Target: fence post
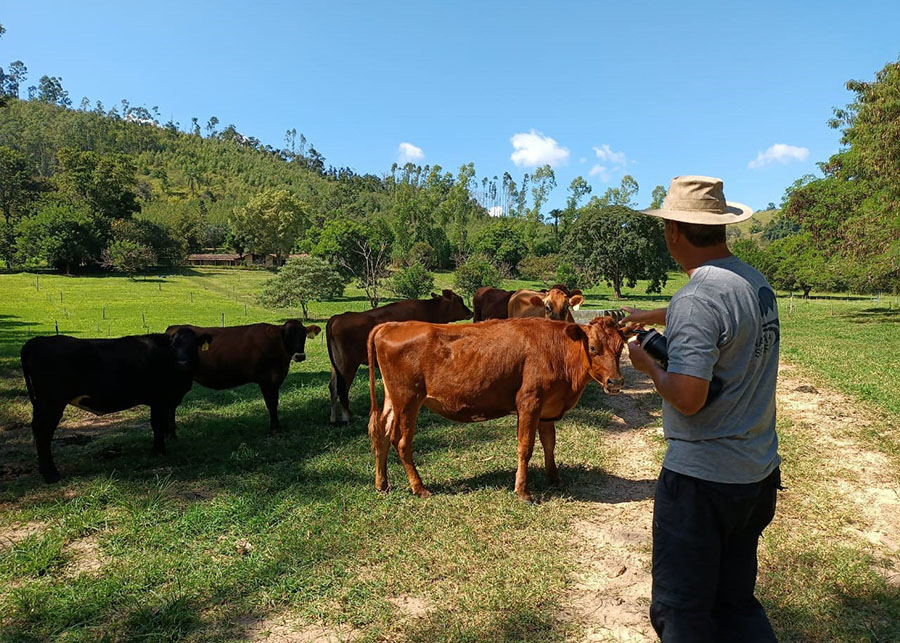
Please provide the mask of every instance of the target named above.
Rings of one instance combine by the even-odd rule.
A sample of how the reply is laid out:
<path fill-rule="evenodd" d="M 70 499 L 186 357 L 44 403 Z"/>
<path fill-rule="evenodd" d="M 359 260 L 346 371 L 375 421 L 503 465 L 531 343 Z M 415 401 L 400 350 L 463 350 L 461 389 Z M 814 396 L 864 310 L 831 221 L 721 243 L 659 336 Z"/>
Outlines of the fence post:
<path fill-rule="evenodd" d="M 59 334 L 58 320 L 55 320 L 55 327 L 56 335 L 60 335 Z"/>
<path fill-rule="evenodd" d="M 221 314 L 221 325 L 224 329 L 225 325 L 225 319 L 224 310 Z"/>

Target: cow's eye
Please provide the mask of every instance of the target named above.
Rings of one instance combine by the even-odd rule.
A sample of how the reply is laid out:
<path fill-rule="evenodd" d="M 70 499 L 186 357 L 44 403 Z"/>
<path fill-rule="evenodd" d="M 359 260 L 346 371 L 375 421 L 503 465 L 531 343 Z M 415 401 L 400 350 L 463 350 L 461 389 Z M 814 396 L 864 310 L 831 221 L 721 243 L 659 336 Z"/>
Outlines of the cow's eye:
<path fill-rule="evenodd" d="M 597 352 L 597 350 L 595 346 L 589 346 L 589 350 L 592 354 L 596 354 Z"/>

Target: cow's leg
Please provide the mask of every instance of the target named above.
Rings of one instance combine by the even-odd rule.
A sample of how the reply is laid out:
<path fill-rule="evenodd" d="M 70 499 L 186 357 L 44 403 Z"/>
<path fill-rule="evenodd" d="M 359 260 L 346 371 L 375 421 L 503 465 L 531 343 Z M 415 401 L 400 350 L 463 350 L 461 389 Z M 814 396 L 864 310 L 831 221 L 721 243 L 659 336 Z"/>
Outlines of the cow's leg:
<path fill-rule="evenodd" d="M 177 406 L 173 405 L 167 417 L 166 436 L 172 439 L 177 439 L 176 430 L 175 417 L 176 407 Z"/>
<path fill-rule="evenodd" d="M 278 414 L 279 392 L 279 386 L 271 383 L 259 384 L 268 410 L 270 419 L 269 426 L 269 434 L 273 434 L 280 431 L 280 424 Z"/>
<path fill-rule="evenodd" d="M 337 388 L 341 409 L 341 420 L 345 423 L 349 424 L 352 419 L 352 415 L 349 404 L 349 390 L 354 380 L 360 365 L 356 364 L 344 369 L 337 377 Z"/>
<path fill-rule="evenodd" d="M 541 443 L 543 448 L 545 461 L 545 472 L 548 482 L 552 485 L 556 485 L 560 484 L 560 479 L 556 465 L 554 451 L 556 438 L 555 423 L 541 421 L 538 426 L 538 431 Z"/>
<path fill-rule="evenodd" d="M 518 461 L 515 484 L 515 490 L 518 498 L 531 503 L 533 499 L 527 489 L 527 470 L 533 451 L 537 429 L 540 422 L 539 408 L 531 404 L 519 406 L 518 413 Z"/>
<path fill-rule="evenodd" d="M 153 433 L 153 442 L 152 453 L 156 455 L 161 455 L 166 453 L 165 437 L 171 412 L 169 406 L 158 403 L 151 406 L 151 426 Z"/>
<path fill-rule="evenodd" d="M 33 406 L 32 429 L 38 457 L 39 472 L 47 483 L 53 483 L 59 480 L 60 476 L 52 457 L 51 444 L 54 433 L 61 419 L 65 405 L 42 404 L 38 402 Z"/>
<path fill-rule="evenodd" d="M 334 366 L 332 364 L 331 378 L 329 384 L 329 388 L 331 404 L 330 413 L 330 424 L 337 424 L 337 419 L 339 411 L 339 405 L 337 387 L 337 374 Z"/>
<path fill-rule="evenodd" d="M 413 439 L 416 431 L 418 414 L 421 404 L 420 400 L 412 400 L 402 406 L 393 419 L 394 426 L 387 426 L 392 441 L 395 445 L 398 453 L 409 480 L 413 493 L 423 499 L 431 495 L 425 488 L 414 464 L 412 456 L 413 446 Z M 395 403 L 394 410 L 399 408 Z"/>
<path fill-rule="evenodd" d="M 376 457 L 375 474 L 375 487 L 380 492 L 388 492 L 387 461 L 390 450 L 394 417 L 390 397 L 385 389 L 385 399 L 382 409 L 377 408 L 370 414 L 369 432 L 372 445 Z"/>

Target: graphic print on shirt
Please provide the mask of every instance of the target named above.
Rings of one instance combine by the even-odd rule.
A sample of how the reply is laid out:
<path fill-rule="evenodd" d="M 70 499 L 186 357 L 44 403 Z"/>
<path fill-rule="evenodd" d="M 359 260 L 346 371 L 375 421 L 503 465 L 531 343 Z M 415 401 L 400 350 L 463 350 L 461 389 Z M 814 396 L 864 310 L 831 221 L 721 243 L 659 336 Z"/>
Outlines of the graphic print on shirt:
<path fill-rule="evenodd" d="M 759 289 L 758 293 L 759 307 L 760 307 L 761 331 L 756 343 L 754 354 L 759 357 L 767 353 L 769 349 L 775 346 L 778 342 L 780 338 L 780 326 L 777 311 L 777 306 L 775 294 L 770 288 L 764 286 Z"/>

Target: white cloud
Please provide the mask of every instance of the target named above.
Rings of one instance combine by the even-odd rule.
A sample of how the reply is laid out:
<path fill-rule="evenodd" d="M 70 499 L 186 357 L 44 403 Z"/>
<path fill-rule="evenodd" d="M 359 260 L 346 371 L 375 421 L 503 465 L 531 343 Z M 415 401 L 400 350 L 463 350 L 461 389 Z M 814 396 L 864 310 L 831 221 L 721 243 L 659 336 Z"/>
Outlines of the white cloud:
<path fill-rule="evenodd" d="M 594 146 L 593 149 L 597 158 L 600 162 L 593 165 L 589 172 L 589 176 L 598 176 L 603 183 L 609 182 L 613 174 L 618 171 L 625 169 L 629 163 L 634 163 L 634 161 L 629 161 L 624 153 L 613 151 L 608 144 L 604 144 L 599 147 Z"/>
<path fill-rule="evenodd" d="M 599 175 L 601 181 L 605 183 L 609 181 L 610 177 L 610 173 L 608 168 L 606 166 L 602 166 L 596 163 L 589 172 L 589 176 Z"/>
<path fill-rule="evenodd" d="M 570 154 L 568 149 L 559 145 L 554 139 L 533 129 L 528 133 L 515 133 L 510 140 L 515 149 L 510 158 L 519 167 L 534 167 L 546 164 L 553 166 L 564 164 L 568 159 Z"/>
<path fill-rule="evenodd" d="M 500 206 L 493 206 L 488 209 L 488 214 L 492 217 L 501 217 L 504 213 L 504 209 Z"/>
<path fill-rule="evenodd" d="M 779 143 L 771 146 L 764 152 L 759 152 L 756 158 L 748 163 L 748 168 L 755 169 L 776 162 L 783 164 L 793 161 L 805 161 L 809 155 L 809 149 L 804 147 L 800 147 Z"/>
<path fill-rule="evenodd" d="M 400 163 L 415 162 L 423 159 L 425 155 L 422 149 L 408 142 L 401 142 L 398 148 L 398 162 Z"/>
<path fill-rule="evenodd" d="M 619 167 L 624 167 L 627 163 L 626 154 L 612 151 L 608 144 L 604 144 L 600 147 L 593 147 L 598 159 L 612 164 L 613 165 Z"/>

